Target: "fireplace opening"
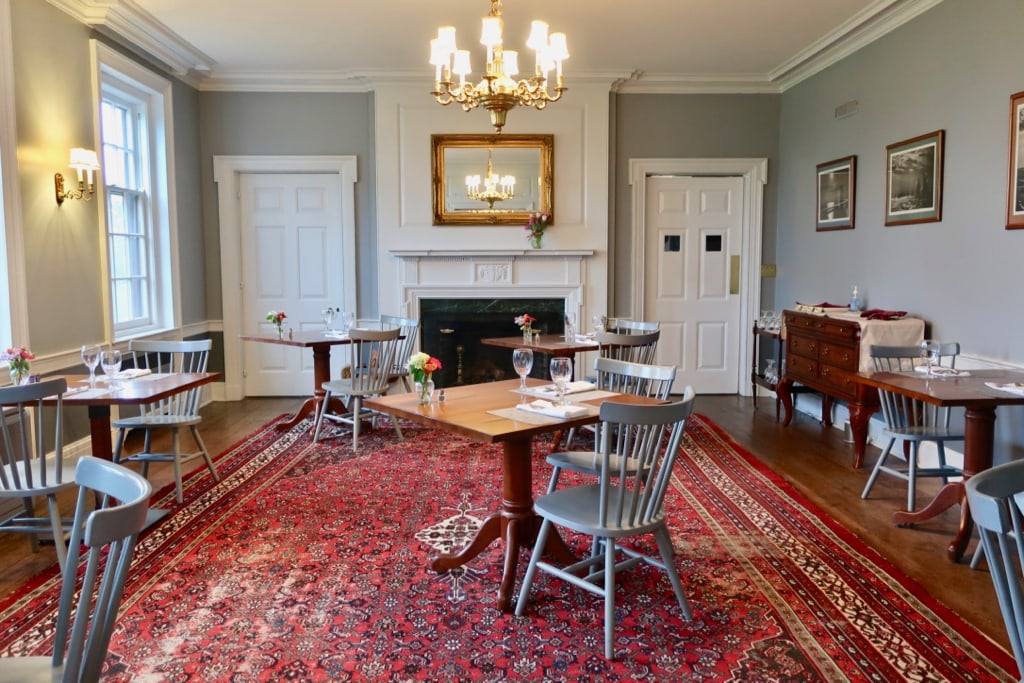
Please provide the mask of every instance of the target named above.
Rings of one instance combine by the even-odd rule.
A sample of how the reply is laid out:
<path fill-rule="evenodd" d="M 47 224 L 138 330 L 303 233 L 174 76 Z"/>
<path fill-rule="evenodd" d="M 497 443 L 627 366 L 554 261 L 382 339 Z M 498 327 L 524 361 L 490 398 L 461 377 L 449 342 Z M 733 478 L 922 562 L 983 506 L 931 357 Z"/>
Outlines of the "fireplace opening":
<path fill-rule="evenodd" d="M 526 312 L 538 320 L 533 325 L 543 335 L 564 333 L 564 319 L 565 301 L 560 298 L 530 298 L 526 299 L 420 299 L 421 338 L 420 349 L 442 361 L 442 369 L 432 377 L 439 388 L 516 378 L 512 363 L 512 350 L 480 344 L 482 338 L 515 336 L 522 334 L 513 319 Z M 546 379 L 548 375 L 546 356 L 537 353 L 531 376 Z"/>

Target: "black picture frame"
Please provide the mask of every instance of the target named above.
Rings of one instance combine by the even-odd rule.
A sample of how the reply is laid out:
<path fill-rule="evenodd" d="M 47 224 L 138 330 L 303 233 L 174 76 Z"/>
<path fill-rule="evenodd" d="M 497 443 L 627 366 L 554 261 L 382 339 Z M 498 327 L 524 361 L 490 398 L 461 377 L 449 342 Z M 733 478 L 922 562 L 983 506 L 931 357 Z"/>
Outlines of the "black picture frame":
<path fill-rule="evenodd" d="M 891 226 L 941 221 L 943 184 L 944 130 L 939 130 L 888 145 L 886 149 L 885 226 Z"/>
<path fill-rule="evenodd" d="M 816 182 L 816 216 L 815 221 L 816 231 L 827 231 L 853 229 L 855 224 L 856 156 L 852 155 L 817 165 Z"/>

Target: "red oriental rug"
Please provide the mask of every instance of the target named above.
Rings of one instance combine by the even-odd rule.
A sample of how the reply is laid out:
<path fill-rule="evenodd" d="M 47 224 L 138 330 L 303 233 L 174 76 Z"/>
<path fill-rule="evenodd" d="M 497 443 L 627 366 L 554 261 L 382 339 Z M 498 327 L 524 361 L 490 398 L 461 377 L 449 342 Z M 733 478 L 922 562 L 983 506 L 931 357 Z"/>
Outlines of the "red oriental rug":
<path fill-rule="evenodd" d="M 500 449 L 407 424 L 404 443 L 386 428 L 367 435 L 356 455 L 347 436 L 312 446 L 308 421 L 281 433 L 270 424 L 219 457 L 220 485 L 200 471 L 186 481 L 186 502 L 175 507 L 173 486 L 155 496 L 153 504 L 177 509 L 141 539 L 107 663 L 109 681 L 488 681 L 511 680 L 590 681 L 1016 681 L 1016 665 L 1008 655 L 818 510 L 705 418 L 693 416 L 668 505 L 678 564 L 695 619 L 684 623 L 662 571 L 638 567 L 621 577 L 615 663 L 602 657 L 602 605 L 597 597 L 541 574 L 526 616 L 518 618 L 495 609 L 496 590 L 501 578 L 501 547 L 494 545 L 463 569 L 439 575 L 427 569 L 428 556 L 460 545 L 500 499 Z M 0 655 L 48 654 L 59 579 L 51 572 L 0 604 Z M 540 443 L 535 450 L 537 494 L 545 488 L 548 470 Z M 586 538 L 566 538 L 578 553 L 586 548 Z"/>

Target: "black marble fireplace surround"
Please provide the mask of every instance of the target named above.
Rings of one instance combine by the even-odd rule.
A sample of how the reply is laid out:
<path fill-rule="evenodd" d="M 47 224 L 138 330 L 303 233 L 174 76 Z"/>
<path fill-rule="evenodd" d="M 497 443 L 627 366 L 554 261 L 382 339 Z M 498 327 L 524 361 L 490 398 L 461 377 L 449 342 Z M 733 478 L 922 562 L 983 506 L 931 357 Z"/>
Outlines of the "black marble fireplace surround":
<path fill-rule="evenodd" d="M 433 378 L 438 388 L 515 378 L 510 350 L 479 344 L 481 338 L 514 336 L 522 334 L 513 319 L 525 312 L 538 319 L 533 325 L 543 335 L 564 333 L 564 317 L 565 301 L 560 298 L 520 298 L 480 299 L 420 299 L 421 350 L 441 360 L 443 368 L 434 374 Z M 547 378 L 547 358 L 539 353 L 535 359 L 532 377 Z"/>

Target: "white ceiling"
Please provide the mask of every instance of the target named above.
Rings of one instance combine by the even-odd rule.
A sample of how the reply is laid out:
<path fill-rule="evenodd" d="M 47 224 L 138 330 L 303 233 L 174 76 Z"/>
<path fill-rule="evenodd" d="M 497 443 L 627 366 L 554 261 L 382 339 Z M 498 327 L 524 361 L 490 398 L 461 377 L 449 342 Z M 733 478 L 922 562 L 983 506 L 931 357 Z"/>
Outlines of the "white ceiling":
<path fill-rule="evenodd" d="M 779 92 L 919 14 L 942 0 L 562 0 L 505 0 L 505 47 L 527 53 L 524 43 L 531 19 L 542 19 L 567 34 L 571 56 L 565 66 L 567 85 L 586 79 L 605 81 L 621 91 L 674 92 Z M 490 0 L 400 0 L 389 2 L 324 0 L 48 0 L 88 24 L 141 45 L 203 89 L 367 89 L 374 80 L 433 80 L 428 60 L 429 41 L 440 24 L 455 25 L 460 46 L 470 50 L 476 71 L 483 63 L 483 49 L 479 44 L 480 18 L 488 14 Z"/>

